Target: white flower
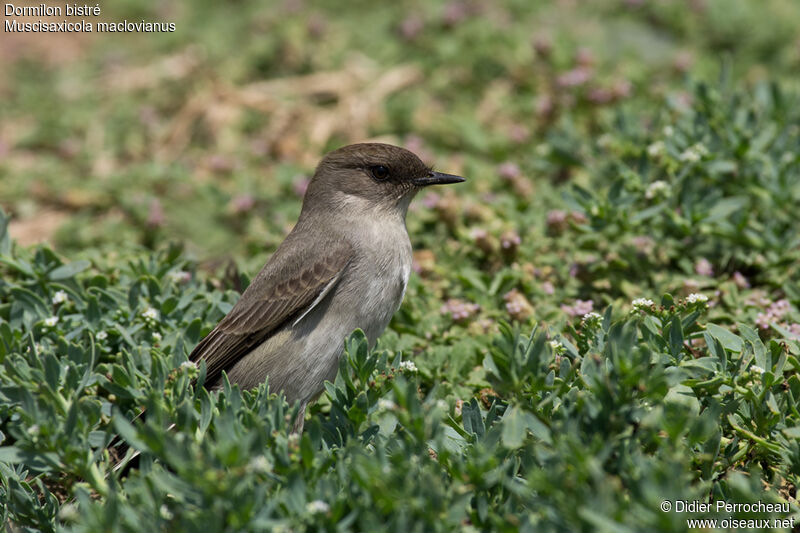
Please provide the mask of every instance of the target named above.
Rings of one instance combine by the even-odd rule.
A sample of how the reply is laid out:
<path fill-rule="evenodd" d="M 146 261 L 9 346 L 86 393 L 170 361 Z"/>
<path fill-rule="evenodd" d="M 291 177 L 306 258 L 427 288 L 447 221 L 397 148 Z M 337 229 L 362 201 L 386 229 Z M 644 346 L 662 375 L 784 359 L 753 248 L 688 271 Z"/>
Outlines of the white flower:
<path fill-rule="evenodd" d="M 647 148 L 648 155 L 652 157 L 657 157 L 665 152 L 665 145 L 663 141 L 657 141 L 650 144 Z"/>
<path fill-rule="evenodd" d="M 78 509 L 76 504 L 65 504 L 60 507 L 58 514 L 58 518 L 63 521 L 68 522 L 73 522 L 78 520 L 80 516 Z"/>
<path fill-rule="evenodd" d="M 53 296 L 52 298 L 52 302 L 55 306 L 55 304 L 59 304 L 67 301 L 68 300 L 68 296 L 66 292 L 62 290 L 58 290 Z"/>
<path fill-rule="evenodd" d="M 38 424 L 34 424 L 27 429 L 27 433 L 30 435 L 34 436 L 39 434 L 40 432 L 40 428 Z"/>
<path fill-rule="evenodd" d="M 697 143 L 683 151 L 678 158 L 682 161 L 691 163 L 699 161 L 702 157 L 708 153 L 708 151 L 705 146 L 701 143 Z"/>
<path fill-rule="evenodd" d="M 321 500 L 316 500 L 309 502 L 306 506 L 306 511 L 312 514 L 323 513 L 327 513 L 330 509 L 329 505 L 325 502 Z"/>
<path fill-rule="evenodd" d="M 652 199 L 659 196 L 663 195 L 670 189 L 666 181 L 658 180 L 651 183 L 647 188 L 644 196 L 648 199 Z"/>
<path fill-rule="evenodd" d="M 59 316 L 52 316 L 45 319 L 44 322 L 47 327 L 53 327 L 57 324 L 59 320 Z"/>
<path fill-rule="evenodd" d="M 191 274 L 189 272 L 181 270 L 176 270 L 178 271 L 173 271 L 169 272 L 167 276 L 173 283 L 180 283 L 187 282 L 191 278 Z"/>
<path fill-rule="evenodd" d="M 157 342 L 162 340 L 162 336 L 161 334 L 157 332 L 153 332 L 152 335 L 153 340 Z"/>
<path fill-rule="evenodd" d="M 752 372 L 759 374 L 763 374 L 765 371 L 762 367 L 755 365 L 753 365 L 750 367 Z"/>
<path fill-rule="evenodd" d="M 699 302 L 703 303 L 708 301 L 708 297 L 706 295 L 699 293 L 691 293 L 687 298 L 687 302 L 691 303 L 695 303 Z"/>
<path fill-rule="evenodd" d="M 560 355 L 566 352 L 566 348 L 561 342 L 556 340 L 553 340 L 549 342 L 551 348 L 555 354 Z"/>
<path fill-rule="evenodd" d="M 597 145 L 602 148 L 607 148 L 612 145 L 614 139 L 611 135 L 606 133 L 600 136 L 597 140 Z"/>
<path fill-rule="evenodd" d="M 151 307 L 147 307 L 141 314 L 143 318 L 147 320 L 151 320 L 155 321 L 159 319 L 159 312 L 155 308 Z"/>
<path fill-rule="evenodd" d="M 379 410 L 393 410 L 396 408 L 396 404 L 392 401 L 387 399 L 382 398 L 378 401 L 377 405 Z"/>
<path fill-rule="evenodd" d="M 173 518 L 173 513 L 171 512 L 166 504 L 162 504 L 159 511 L 162 518 L 166 520 L 169 520 Z"/>
<path fill-rule="evenodd" d="M 399 366 L 401 370 L 410 372 L 414 373 L 418 372 L 418 369 L 413 361 L 402 361 Z"/>
<path fill-rule="evenodd" d="M 637 298 L 632 301 L 633 307 L 639 309 L 645 308 L 649 308 L 654 305 L 653 300 L 646 298 Z"/>
<path fill-rule="evenodd" d="M 696 162 L 700 160 L 700 155 L 696 152 L 690 148 L 686 150 L 679 155 L 679 160 L 686 162 Z"/>
<path fill-rule="evenodd" d="M 186 369 L 197 368 L 197 363 L 188 360 L 183 362 L 180 366 L 182 369 Z"/>
<path fill-rule="evenodd" d="M 108 336 L 107 332 L 103 330 L 103 331 L 98 332 L 96 335 L 96 339 L 99 340 L 105 340 Z"/>
<path fill-rule="evenodd" d="M 259 455 L 250 460 L 248 464 L 249 469 L 256 472 L 263 473 L 269 473 L 272 469 L 272 465 L 267 458 L 263 455 Z"/>
<path fill-rule="evenodd" d="M 586 321 L 598 320 L 602 319 L 602 316 L 598 313 L 594 312 L 590 312 L 583 315 L 583 320 Z"/>
<path fill-rule="evenodd" d="M 545 157 L 549 156 L 552 150 L 551 146 L 545 143 L 540 143 L 542 144 L 537 145 L 535 149 L 536 154 L 540 156 L 541 157 Z"/>
<path fill-rule="evenodd" d="M 667 137 L 671 137 L 674 133 L 674 129 L 673 127 L 668 125 L 663 128 L 663 134 Z"/>

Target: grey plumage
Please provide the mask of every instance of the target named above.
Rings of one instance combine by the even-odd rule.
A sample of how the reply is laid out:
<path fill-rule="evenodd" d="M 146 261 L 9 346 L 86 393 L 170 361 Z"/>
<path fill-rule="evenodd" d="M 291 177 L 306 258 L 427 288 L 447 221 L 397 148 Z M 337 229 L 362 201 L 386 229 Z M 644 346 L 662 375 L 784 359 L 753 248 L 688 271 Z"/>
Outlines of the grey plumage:
<path fill-rule="evenodd" d="M 334 379 L 345 337 L 356 328 L 362 328 L 372 346 L 401 304 L 411 269 L 412 251 L 405 225 L 406 211 L 411 200 L 418 190 L 426 185 L 464 181 L 460 177 L 434 172 L 409 151 L 390 145 L 370 143 L 347 146 L 330 153 L 321 161 L 308 187 L 297 224 L 228 314 L 196 347 L 189 358 L 194 361 L 206 360 L 208 386 L 220 387 L 222 371 L 243 388 L 255 387 L 269 377 L 270 390 L 283 392 L 290 403 L 301 402 L 299 424 L 302 428 L 303 409 L 323 390 L 323 381 Z"/>

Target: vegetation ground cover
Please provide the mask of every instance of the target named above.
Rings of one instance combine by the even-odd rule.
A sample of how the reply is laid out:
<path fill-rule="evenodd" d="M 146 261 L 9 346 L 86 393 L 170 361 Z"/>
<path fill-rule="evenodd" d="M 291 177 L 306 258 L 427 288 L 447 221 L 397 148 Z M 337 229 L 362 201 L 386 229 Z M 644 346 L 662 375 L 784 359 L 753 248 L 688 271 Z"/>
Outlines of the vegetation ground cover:
<path fill-rule="evenodd" d="M 798 516 L 796 485 L 800 474 L 800 230 L 800 94 L 798 86 L 800 9 L 794 2 L 704 1 L 700 2 L 482 3 L 399 3 L 381 10 L 357 4 L 334 10 L 321 3 L 178 2 L 166 7 L 123 1 L 105 17 L 176 21 L 176 33 L 25 41 L 5 35 L 0 126 L 0 413 L 0 508 L 4 525 L 21 530 L 349 530 L 684 530 L 688 515 L 660 510 L 662 500 L 789 503 L 790 513 L 725 513 L 738 518 Z M 470 178 L 459 190 L 426 192 L 410 209 L 408 226 L 415 252 L 415 269 L 402 307 L 372 352 L 358 331 L 348 339 L 339 374 L 310 412 L 303 435 L 289 434 L 294 409 L 264 388 L 210 394 L 201 387 L 204 369 L 185 364 L 187 351 L 225 314 L 295 220 L 312 166 L 327 149 L 368 138 L 403 144 L 443 170 Z M 143 454 L 139 468 L 119 475 L 105 446 L 116 433 Z M 148 421 L 130 421 L 145 406 Z"/>

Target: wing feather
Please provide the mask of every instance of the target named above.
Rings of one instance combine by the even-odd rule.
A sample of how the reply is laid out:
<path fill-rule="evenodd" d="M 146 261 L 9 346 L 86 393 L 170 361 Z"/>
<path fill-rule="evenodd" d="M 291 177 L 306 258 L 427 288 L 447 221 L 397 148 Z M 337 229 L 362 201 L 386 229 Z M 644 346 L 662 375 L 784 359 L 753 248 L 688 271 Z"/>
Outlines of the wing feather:
<path fill-rule="evenodd" d="M 325 246 L 323 255 L 319 249 L 309 250 L 301 247 L 299 252 L 291 252 L 292 246 L 281 246 L 231 310 L 195 348 L 190 355 L 190 360 L 196 362 L 205 360 L 207 368 L 206 383 L 215 383 L 223 370 L 227 369 L 271 335 L 278 328 L 293 317 L 303 315 L 319 302 L 322 298 L 337 282 L 352 256 L 352 247 L 344 240 Z"/>

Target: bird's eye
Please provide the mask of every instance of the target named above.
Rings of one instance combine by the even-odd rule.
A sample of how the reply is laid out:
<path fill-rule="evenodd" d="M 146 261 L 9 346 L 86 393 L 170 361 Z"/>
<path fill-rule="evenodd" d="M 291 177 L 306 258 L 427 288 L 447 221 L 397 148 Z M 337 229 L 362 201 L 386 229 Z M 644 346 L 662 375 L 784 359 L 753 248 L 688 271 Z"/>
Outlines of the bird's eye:
<path fill-rule="evenodd" d="M 386 179 L 389 175 L 389 169 L 385 166 L 381 165 L 371 166 L 370 169 L 371 173 L 374 178 L 378 180 L 382 180 Z"/>

